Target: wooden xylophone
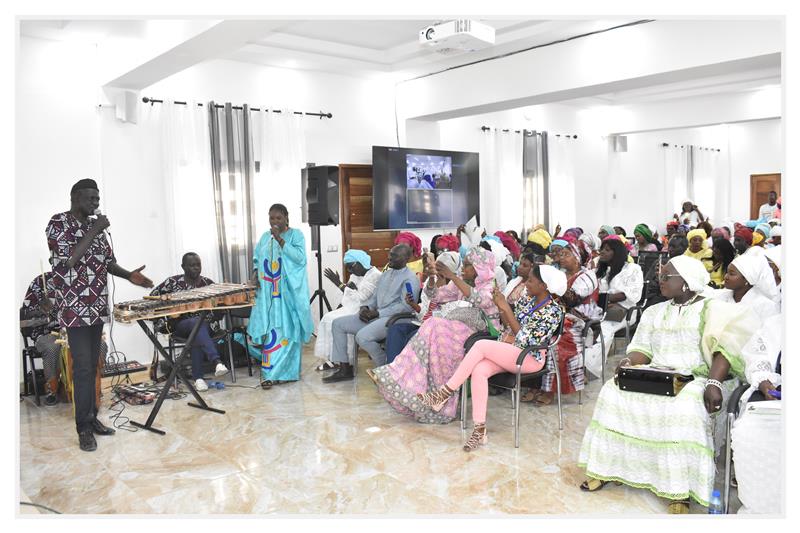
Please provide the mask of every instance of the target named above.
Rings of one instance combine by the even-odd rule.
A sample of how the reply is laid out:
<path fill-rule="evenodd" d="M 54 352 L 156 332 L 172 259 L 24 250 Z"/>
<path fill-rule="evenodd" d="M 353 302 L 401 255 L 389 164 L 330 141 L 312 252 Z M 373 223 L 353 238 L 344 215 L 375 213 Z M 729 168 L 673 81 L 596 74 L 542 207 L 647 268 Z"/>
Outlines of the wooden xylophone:
<path fill-rule="evenodd" d="M 119 303 L 114 306 L 114 316 L 117 321 L 125 323 L 141 320 L 145 320 L 169 316 L 175 316 L 190 312 L 196 312 L 202 310 L 212 310 L 241 307 L 254 306 L 256 287 L 249 285 L 226 283 L 216 283 L 204 287 L 170 293 L 158 296 L 148 296 L 142 299 Z"/>

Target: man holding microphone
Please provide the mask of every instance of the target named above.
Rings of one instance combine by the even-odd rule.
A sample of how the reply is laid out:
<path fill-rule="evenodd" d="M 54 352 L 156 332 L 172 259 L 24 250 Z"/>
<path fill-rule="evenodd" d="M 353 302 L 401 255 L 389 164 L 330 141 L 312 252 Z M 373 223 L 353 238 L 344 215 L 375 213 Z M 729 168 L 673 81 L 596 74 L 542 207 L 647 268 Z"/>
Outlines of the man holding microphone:
<path fill-rule="evenodd" d="M 154 283 L 141 273 L 145 265 L 129 272 L 118 265 L 104 232 L 110 225 L 108 218 L 99 213 L 99 189 L 93 179 L 82 179 L 73 185 L 71 192 L 71 210 L 52 216 L 46 229 L 56 300 L 55 305 L 60 326 L 66 328 L 73 361 L 72 369 L 74 412 L 80 448 L 85 451 L 94 451 L 97 447 L 94 434 L 110 435 L 115 432 L 96 419 L 97 411 L 94 387 L 96 371 L 99 359 L 103 324 L 109 321 L 107 278 L 109 273 L 142 287 L 152 287 Z"/>

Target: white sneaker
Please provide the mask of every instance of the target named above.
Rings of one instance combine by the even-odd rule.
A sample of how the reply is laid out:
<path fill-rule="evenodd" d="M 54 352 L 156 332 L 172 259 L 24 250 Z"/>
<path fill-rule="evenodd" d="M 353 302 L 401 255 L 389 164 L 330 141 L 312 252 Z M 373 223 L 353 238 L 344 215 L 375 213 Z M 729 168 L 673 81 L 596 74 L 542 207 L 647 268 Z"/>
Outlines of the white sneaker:
<path fill-rule="evenodd" d="M 227 367 L 223 364 L 221 362 L 216 364 L 215 371 L 215 376 L 218 377 L 226 375 L 229 371 Z"/>
<path fill-rule="evenodd" d="M 197 391 L 202 392 L 202 391 L 206 391 L 208 390 L 208 386 L 205 381 L 205 380 L 201 378 L 196 380 L 194 384 Z"/>

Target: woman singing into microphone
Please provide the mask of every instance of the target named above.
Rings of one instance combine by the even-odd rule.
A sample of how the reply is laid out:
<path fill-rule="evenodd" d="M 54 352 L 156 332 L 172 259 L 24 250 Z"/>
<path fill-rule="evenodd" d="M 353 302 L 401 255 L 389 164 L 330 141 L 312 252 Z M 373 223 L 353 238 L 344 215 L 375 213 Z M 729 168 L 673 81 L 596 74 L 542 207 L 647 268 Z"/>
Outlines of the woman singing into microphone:
<path fill-rule="evenodd" d="M 274 382 L 297 381 L 299 377 L 302 345 L 309 341 L 314 327 L 310 309 L 306 264 L 305 240 L 302 231 L 288 227 L 288 210 L 283 204 L 273 204 L 269 210 L 270 231 L 263 234 L 255 248 L 253 261 L 254 271 L 253 275 L 258 288 L 255 304 L 252 310 L 247 331 L 253 342 L 259 348 L 261 364 L 261 385 L 264 390 L 270 388 Z"/>

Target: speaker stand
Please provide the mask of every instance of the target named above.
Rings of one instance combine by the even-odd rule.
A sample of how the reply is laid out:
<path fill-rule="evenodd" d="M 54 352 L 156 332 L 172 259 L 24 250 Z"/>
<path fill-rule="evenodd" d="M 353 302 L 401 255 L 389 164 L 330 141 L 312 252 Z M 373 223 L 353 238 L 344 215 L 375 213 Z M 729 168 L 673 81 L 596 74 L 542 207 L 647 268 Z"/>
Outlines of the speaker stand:
<path fill-rule="evenodd" d="M 312 242 L 315 240 L 317 244 L 316 255 L 317 260 L 318 286 L 317 290 L 313 294 L 310 300 L 310 304 L 314 302 L 315 298 L 319 298 L 318 302 L 319 304 L 320 320 L 324 314 L 323 307 L 323 302 L 329 312 L 333 309 L 332 308 L 327 298 L 325 290 L 323 289 L 322 280 L 323 276 L 322 271 L 322 260 L 321 253 L 322 245 L 319 225 L 311 225 L 312 234 Z"/>

